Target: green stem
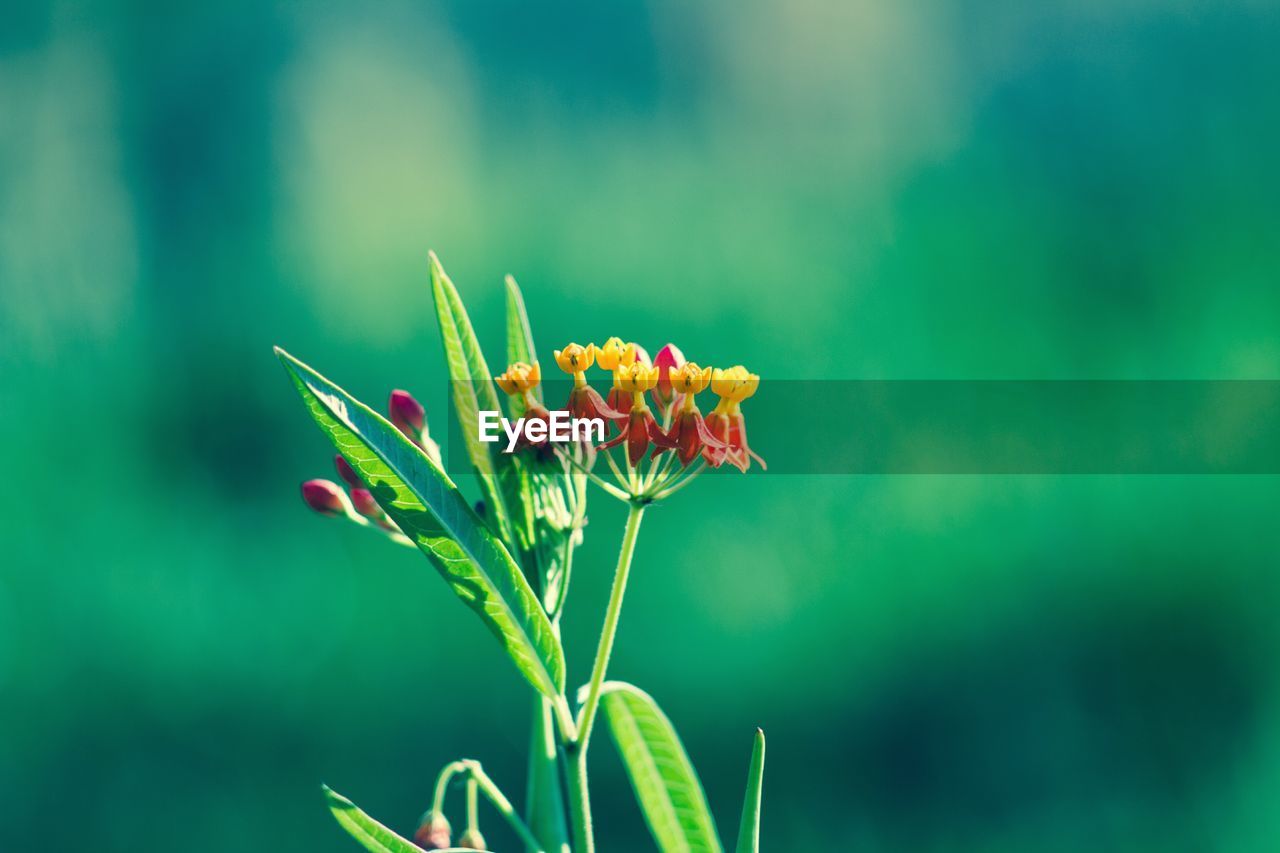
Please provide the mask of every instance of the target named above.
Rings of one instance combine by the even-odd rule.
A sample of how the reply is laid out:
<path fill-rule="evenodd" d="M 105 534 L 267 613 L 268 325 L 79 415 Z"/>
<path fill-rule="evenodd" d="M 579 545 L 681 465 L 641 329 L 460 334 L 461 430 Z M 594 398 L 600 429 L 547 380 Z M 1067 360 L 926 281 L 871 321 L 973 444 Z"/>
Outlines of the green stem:
<path fill-rule="evenodd" d="M 575 534 L 571 531 L 565 538 L 561 580 L 556 600 L 549 614 L 553 622 L 553 625 L 558 627 L 563 610 L 572 574 L 573 557 L 575 548 L 573 542 Z"/>
<path fill-rule="evenodd" d="M 543 847 L 525 823 L 519 816 L 510 802 L 485 772 L 478 761 L 468 760 L 463 762 L 470 774 L 470 780 L 490 801 L 495 808 L 507 821 L 529 850 L 542 851 Z M 469 784 L 468 793 L 468 820 L 471 820 L 472 801 L 471 796 L 472 791 Z"/>
<path fill-rule="evenodd" d="M 599 452 L 606 460 L 614 475 L 616 480 L 621 485 L 626 485 L 627 479 L 613 457 L 613 451 L 610 449 Z M 626 452 L 624 447 L 623 454 Z"/>
<path fill-rule="evenodd" d="M 678 473 L 663 483 L 652 495 L 652 500 L 660 500 L 669 497 L 688 485 L 708 467 L 706 462 L 702 462 L 682 476 Z"/>
<path fill-rule="evenodd" d="M 479 833 L 478 820 L 478 784 L 473 773 L 467 780 L 466 795 L 466 827 L 468 833 Z"/>
<path fill-rule="evenodd" d="M 448 786 L 454 775 L 467 771 L 467 764 L 463 761 L 454 761 L 444 767 L 438 776 L 434 792 L 432 810 L 436 814 L 442 814 L 444 801 Z"/>
<path fill-rule="evenodd" d="M 601 688 L 604 681 L 613 646 L 639 530 L 645 509 L 643 504 L 633 503 L 630 507 L 626 523 L 617 566 L 591 676 L 587 698 L 578 721 L 577 743 L 582 752 L 586 751 L 599 704 Z"/>
<path fill-rule="evenodd" d="M 571 457 L 566 456 L 571 465 L 575 467 L 608 493 L 614 497 L 623 500 L 627 500 L 629 496 L 625 492 L 609 483 L 588 469 L 581 463 Z"/>
<path fill-rule="evenodd" d="M 589 799 L 586 757 L 592 730 L 599 706 L 602 685 L 604 681 L 616 634 L 630 569 L 644 510 L 644 504 L 632 503 L 629 510 L 613 584 L 585 701 L 577 726 L 577 736 L 566 748 L 566 753 L 575 853 L 595 853 Z"/>
<path fill-rule="evenodd" d="M 585 754 L 574 745 L 566 748 L 565 764 L 571 821 L 571 830 L 574 853 L 594 853 L 594 843 Z"/>
<path fill-rule="evenodd" d="M 534 702 L 525 809 L 525 820 L 544 849 L 556 853 L 568 853 L 568 829 L 565 818 L 565 806 L 560 769 L 561 761 L 557 746 L 557 734 L 552 701 L 537 695 Z M 558 613 L 557 620 L 553 622 L 553 631 L 559 636 Z"/>

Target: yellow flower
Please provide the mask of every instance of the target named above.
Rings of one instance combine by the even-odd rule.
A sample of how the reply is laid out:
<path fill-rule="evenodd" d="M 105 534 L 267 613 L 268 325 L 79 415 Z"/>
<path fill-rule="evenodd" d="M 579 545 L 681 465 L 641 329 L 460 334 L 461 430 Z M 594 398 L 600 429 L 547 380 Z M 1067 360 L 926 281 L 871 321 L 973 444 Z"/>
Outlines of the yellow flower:
<path fill-rule="evenodd" d="M 540 365 L 535 362 L 532 366 L 522 362 L 517 362 L 510 365 L 504 373 L 499 376 L 495 377 L 495 381 L 502 390 L 509 395 L 522 394 L 531 390 L 540 382 Z"/>
<path fill-rule="evenodd" d="M 713 367 L 701 368 L 695 363 L 689 362 L 677 367 L 669 368 L 669 380 L 673 389 L 676 393 L 688 395 L 690 398 L 706 389 L 712 380 Z"/>
<path fill-rule="evenodd" d="M 634 343 L 624 343 L 621 339 L 615 336 L 608 339 L 604 345 L 596 350 L 596 364 L 606 370 L 615 371 L 621 366 L 626 366 L 635 362 L 637 358 L 637 349 Z"/>
<path fill-rule="evenodd" d="M 653 388 L 657 383 L 659 375 L 658 368 L 645 365 L 635 361 L 630 365 L 620 367 L 615 373 L 615 384 L 621 390 L 640 394 Z"/>
<path fill-rule="evenodd" d="M 722 398 L 722 403 L 736 404 L 752 396 L 757 389 L 759 382 L 759 376 L 748 372 L 745 367 L 739 365 L 726 369 L 715 369 L 712 374 L 710 385 L 713 392 Z"/>
<path fill-rule="evenodd" d="M 588 344 L 585 348 L 576 343 L 571 343 L 562 350 L 554 350 L 554 357 L 558 366 L 566 373 L 579 376 L 594 363 L 596 351 L 593 344 Z"/>

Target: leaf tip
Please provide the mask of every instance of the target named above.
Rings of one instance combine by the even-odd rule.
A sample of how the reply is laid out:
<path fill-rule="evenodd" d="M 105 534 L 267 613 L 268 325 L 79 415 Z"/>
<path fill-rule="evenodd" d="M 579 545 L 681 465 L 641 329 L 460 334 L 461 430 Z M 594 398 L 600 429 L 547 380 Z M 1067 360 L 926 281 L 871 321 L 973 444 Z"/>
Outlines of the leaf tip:
<path fill-rule="evenodd" d="M 439 259 L 434 250 L 428 250 L 429 275 L 433 292 L 438 303 L 444 295 L 444 288 L 452 285 Z"/>

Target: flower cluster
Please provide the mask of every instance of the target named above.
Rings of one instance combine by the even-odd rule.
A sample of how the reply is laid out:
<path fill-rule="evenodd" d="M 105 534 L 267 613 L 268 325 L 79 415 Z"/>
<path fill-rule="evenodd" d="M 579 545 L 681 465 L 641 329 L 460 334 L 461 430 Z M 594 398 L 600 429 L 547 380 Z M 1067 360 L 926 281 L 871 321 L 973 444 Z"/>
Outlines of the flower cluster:
<path fill-rule="evenodd" d="M 564 408 L 575 418 L 603 419 L 618 434 L 594 447 L 609 462 L 619 486 L 607 490 L 624 499 L 647 501 L 663 497 L 707 467 L 717 468 L 727 462 L 745 473 L 753 461 L 765 468 L 764 460 L 749 447 L 741 403 L 755 393 L 760 379 L 740 365 L 725 369 L 706 367 L 687 361 L 678 347 L 667 343 L 652 360 L 640 345 L 613 337 L 600 346 L 572 343 L 554 353 L 555 364 L 574 381 Z M 526 418 L 549 418 L 550 412 L 532 396 L 542 377 L 539 365 L 516 362 L 494 380 Z M 612 380 L 607 396 L 603 396 L 587 381 L 587 371 L 594 366 L 611 372 Z M 712 413 L 704 417 L 696 403 L 696 396 L 708 388 L 720 398 Z M 624 447 L 625 472 L 608 451 L 619 446 Z M 649 469 L 640 471 L 648 454 Z M 593 474 L 599 484 L 609 486 Z"/>

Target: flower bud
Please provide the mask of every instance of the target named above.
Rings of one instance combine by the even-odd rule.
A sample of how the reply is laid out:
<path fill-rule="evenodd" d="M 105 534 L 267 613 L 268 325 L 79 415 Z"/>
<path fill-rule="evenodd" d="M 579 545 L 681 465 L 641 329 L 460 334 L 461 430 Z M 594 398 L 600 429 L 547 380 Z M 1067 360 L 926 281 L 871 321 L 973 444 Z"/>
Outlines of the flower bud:
<path fill-rule="evenodd" d="M 673 392 L 670 379 L 670 371 L 674 368 L 679 368 L 684 365 L 685 359 L 681 350 L 672 343 L 667 343 L 658 353 L 654 361 L 654 366 L 658 368 L 659 374 L 655 395 L 664 404 L 673 398 Z"/>
<path fill-rule="evenodd" d="M 334 457 L 335 467 L 342 480 L 350 487 L 354 489 L 359 488 L 363 488 L 363 483 L 343 456 L 339 454 Z"/>
<path fill-rule="evenodd" d="M 451 828 L 449 822 L 443 814 L 438 814 L 429 810 L 423 817 L 419 827 L 414 835 L 413 840 L 417 845 L 425 850 L 445 849 L 451 847 Z"/>
<path fill-rule="evenodd" d="M 390 417 L 393 424 L 415 443 L 419 443 L 423 431 L 425 427 L 425 411 L 422 405 L 406 391 L 397 389 L 391 392 L 388 405 Z"/>
<path fill-rule="evenodd" d="M 329 516 L 345 515 L 347 511 L 347 502 L 344 494 L 338 485 L 330 481 L 322 479 L 313 479 L 303 483 L 301 488 L 303 499 L 311 509 L 321 514 Z"/>
<path fill-rule="evenodd" d="M 477 850 L 486 850 L 486 843 L 484 838 L 478 829 L 473 829 L 466 830 L 459 839 L 458 846 L 462 848 Z"/>
<path fill-rule="evenodd" d="M 361 487 L 352 489 L 350 493 L 352 502 L 357 512 L 364 517 L 379 521 L 383 515 L 383 511 L 374 498 L 370 491 Z"/>

